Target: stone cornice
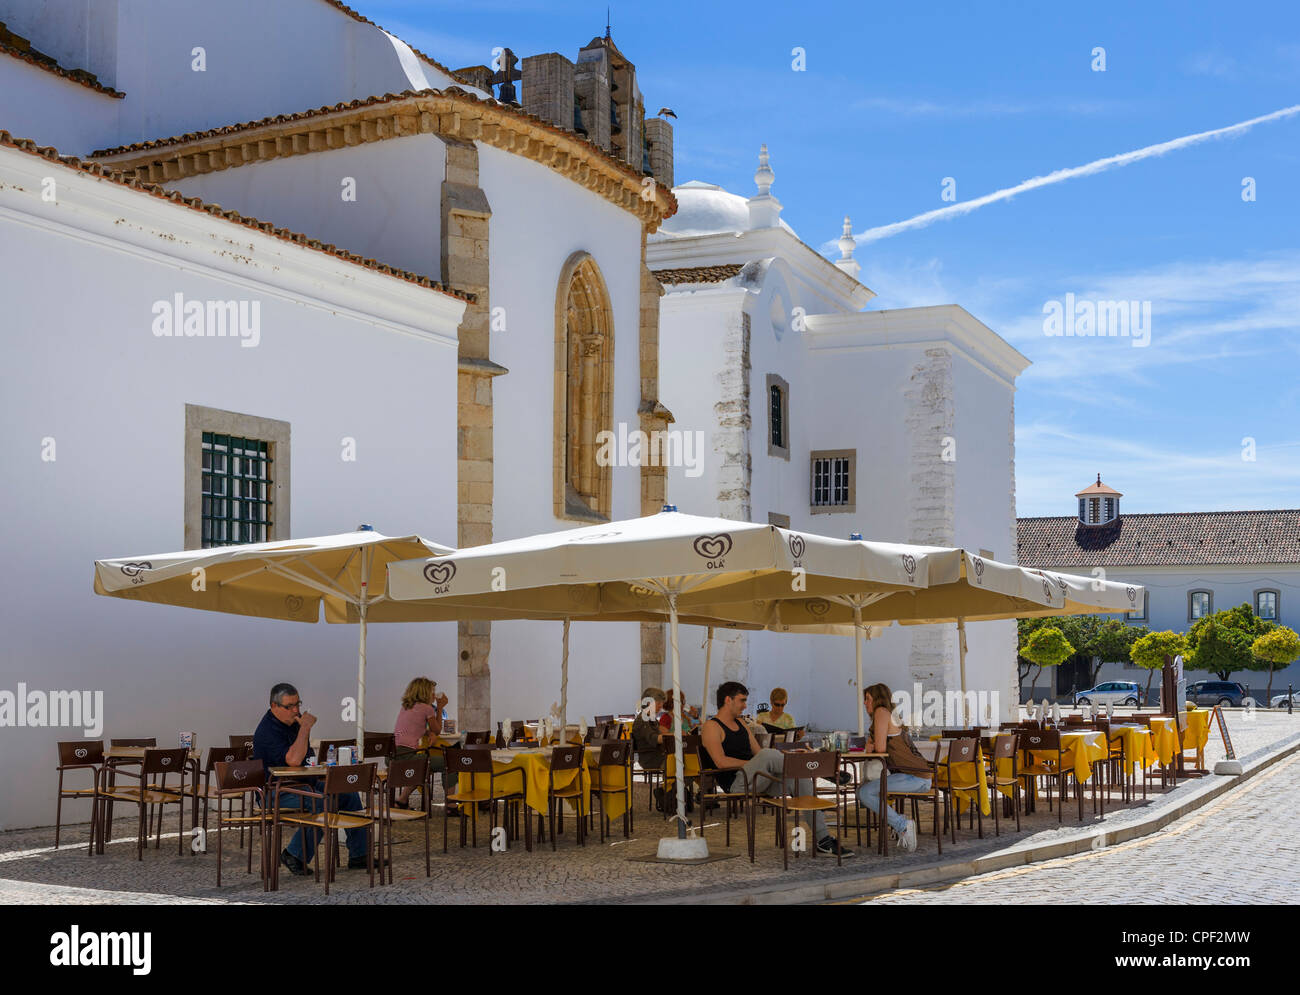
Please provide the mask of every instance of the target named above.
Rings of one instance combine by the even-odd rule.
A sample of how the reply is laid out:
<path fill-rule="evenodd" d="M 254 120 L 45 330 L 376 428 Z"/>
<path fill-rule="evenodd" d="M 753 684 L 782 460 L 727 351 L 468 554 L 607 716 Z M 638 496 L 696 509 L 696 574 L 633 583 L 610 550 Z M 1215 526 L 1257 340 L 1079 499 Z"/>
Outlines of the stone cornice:
<path fill-rule="evenodd" d="M 676 211 L 676 200 L 666 186 L 642 187 L 645 178 L 594 145 L 533 116 L 453 87 L 447 90 L 408 91 L 335 106 L 95 153 L 94 159 L 137 179 L 163 184 L 188 177 L 273 159 L 359 145 L 391 138 L 430 134 L 446 139 L 482 143 L 541 163 L 638 217 L 649 232 Z M 644 189 L 653 189 L 653 197 L 643 197 Z"/>

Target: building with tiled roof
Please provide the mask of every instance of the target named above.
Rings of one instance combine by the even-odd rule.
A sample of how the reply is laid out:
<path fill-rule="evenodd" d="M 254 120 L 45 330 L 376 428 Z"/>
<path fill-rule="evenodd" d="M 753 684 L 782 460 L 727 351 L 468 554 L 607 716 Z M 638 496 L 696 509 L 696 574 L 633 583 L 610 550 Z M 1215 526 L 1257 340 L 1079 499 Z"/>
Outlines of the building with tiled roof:
<path fill-rule="evenodd" d="M 1300 630 L 1300 509 L 1164 513 L 1123 513 L 1120 508 L 1121 493 L 1103 483 L 1099 474 L 1096 481 L 1075 495 L 1079 506 L 1073 516 L 1018 518 L 1017 523 L 1017 563 L 1058 572 L 1127 580 L 1145 586 L 1148 600 L 1141 610 L 1128 614 L 1129 623 L 1160 630 L 1186 631 L 1201 616 L 1246 603 L 1259 616 Z M 1097 680 L 1133 679 L 1138 669 L 1106 663 Z M 1300 663 L 1274 675 L 1274 692 L 1290 683 L 1300 684 Z M 1233 679 L 1262 689 L 1268 677 L 1257 673 L 1238 673 Z M 1075 676 L 1068 669 L 1058 674 L 1058 691 L 1068 691 Z M 1208 675 L 1189 675 L 1189 680 L 1208 679 Z"/>

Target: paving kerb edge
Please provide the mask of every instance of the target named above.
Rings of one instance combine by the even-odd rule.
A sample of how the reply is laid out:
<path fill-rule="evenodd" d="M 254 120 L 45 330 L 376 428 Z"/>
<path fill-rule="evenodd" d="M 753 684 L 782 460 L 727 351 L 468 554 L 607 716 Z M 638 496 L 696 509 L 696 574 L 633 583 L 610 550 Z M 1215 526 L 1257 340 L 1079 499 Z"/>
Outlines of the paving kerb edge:
<path fill-rule="evenodd" d="M 665 899 L 621 898 L 619 904 L 713 904 L 744 905 L 797 904 L 861 896 L 865 898 L 879 893 L 937 883 L 1092 851 L 1094 840 L 1104 833 L 1107 847 L 1155 833 L 1253 778 L 1286 757 L 1300 750 L 1300 733 L 1282 741 L 1279 747 L 1261 757 L 1237 776 L 1205 775 L 1210 780 L 1203 789 L 1174 805 L 1156 812 L 1146 819 L 1122 825 L 1113 830 L 1092 829 L 1064 839 L 1036 845 L 1031 844 L 963 861 L 935 862 L 904 871 L 887 872 L 859 878 L 812 883 L 804 882 L 733 892 L 678 895 Z"/>

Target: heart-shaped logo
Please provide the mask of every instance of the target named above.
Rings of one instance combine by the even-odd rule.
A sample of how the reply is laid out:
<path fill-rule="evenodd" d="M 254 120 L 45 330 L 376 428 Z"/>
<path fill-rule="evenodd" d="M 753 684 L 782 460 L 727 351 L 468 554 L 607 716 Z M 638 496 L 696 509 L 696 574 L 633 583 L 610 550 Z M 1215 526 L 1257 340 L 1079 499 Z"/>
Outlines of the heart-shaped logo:
<path fill-rule="evenodd" d="M 410 768 L 405 770 L 405 776 L 408 778 L 412 778 L 414 774 L 414 768 Z"/>
<path fill-rule="evenodd" d="M 171 761 L 171 757 L 163 757 L 159 759 L 162 766 L 166 766 L 170 765 Z"/>
<path fill-rule="evenodd" d="M 143 561 L 139 562 L 131 562 L 120 565 L 120 570 L 126 577 L 134 577 L 139 575 L 144 570 L 152 569 L 152 564 L 148 561 Z"/>
<path fill-rule="evenodd" d="M 472 758 L 464 754 L 461 758 L 462 765 L 467 767 L 472 765 Z"/>
<path fill-rule="evenodd" d="M 346 776 L 347 783 L 352 784 L 356 783 L 359 779 L 359 775 L 355 774 L 350 774 Z"/>
<path fill-rule="evenodd" d="M 814 599 L 807 602 L 806 608 L 809 613 L 819 618 L 825 616 L 829 611 L 831 607 L 830 603 L 823 599 Z"/>
<path fill-rule="evenodd" d="M 302 597 L 294 595 L 285 596 L 284 604 L 288 614 L 296 614 L 303 608 L 304 602 Z"/>
<path fill-rule="evenodd" d="M 1031 744 L 1038 744 L 1042 742 L 1041 737 L 1031 736 L 1029 740 Z"/>
<path fill-rule="evenodd" d="M 970 747 L 966 746 L 961 748 L 960 753 L 963 757 L 970 753 Z"/>
<path fill-rule="evenodd" d="M 247 778 L 247 772 L 242 770 L 237 770 L 233 772 L 233 779 L 242 781 Z"/>
<path fill-rule="evenodd" d="M 730 534 L 724 533 L 714 536 L 699 536 L 693 542 L 693 547 L 696 553 L 707 560 L 715 560 L 726 556 L 732 547 L 733 541 Z"/>
<path fill-rule="evenodd" d="M 449 561 L 442 562 L 432 562 L 425 565 L 423 573 L 427 581 L 435 585 L 445 584 L 454 577 L 456 570 L 456 563 Z"/>
<path fill-rule="evenodd" d="M 236 757 L 232 754 L 228 754 L 224 756 L 224 762 L 234 762 Z"/>
<path fill-rule="evenodd" d="M 641 600 L 651 597 L 655 592 L 651 589 L 636 585 L 629 585 L 629 590 L 632 595 Z"/>
<path fill-rule="evenodd" d="M 1063 578 L 1058 575 L 1055 578 L 1056 583 L 1063 595 L 1068 592 L 1068 585 Z"/>
<path fill-rule="evenodd" d="M 1049 604 L 1053 598 L 1051 584 L 1045 579 L 1042 584 L 1045 596 Z"/>
<path fill-rule="evenodd" d="M 796 559 L 801 559 L 805 551 L 806 544 L 804 538 L 797 534 L 791 534 L 788 541 L 791 555 Z"/>
<path fill-rule="evenodd" d="M 985 568 L 985 564 L 982 558 L 977 556 L 972 561 L 974 570 L 977 578 L 982 578 Z"/>
<path fill-rule="evenodd" d="M 910 554 L 901 554 L 901 560 L 903 568 L 908 576 L 909 581 L 913 579 L 916 566 L 915 558 Z"/>
<path fill-rule="evenodd" d="M 806 769 L 811 770 L 817 770 L 820 766 L 820 762 L 816 761 L 808 761 L 806 764 Z"/>
<path fill-rule="evenodd" d="M 88 750 L 84 748 L 78 748 L 74 750 L 74 755 L 78 758 L 85 758 L 88 754 Z"/>
<path fill-rule="evenodd" d="M 1136 594 L 1136 590 L 1133 586 L 1126 587 L 1126 594 L 1130 603 L 1135 603 Z"/>

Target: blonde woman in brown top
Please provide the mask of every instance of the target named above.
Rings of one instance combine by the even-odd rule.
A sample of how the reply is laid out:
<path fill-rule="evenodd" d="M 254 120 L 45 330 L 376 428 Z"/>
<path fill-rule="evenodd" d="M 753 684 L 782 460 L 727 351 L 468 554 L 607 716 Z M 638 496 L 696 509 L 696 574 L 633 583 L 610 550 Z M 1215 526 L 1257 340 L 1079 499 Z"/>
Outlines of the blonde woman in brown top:
<path fill-rule="evenodd" d="M 889 773 L 889 789 L 896 791 L 925 791 L 931 788 L 931 769 L 926 760 L 917 752 L 905 725 L 897 722 L 892 710 L 893 694 L 886 684 L 876 683 L 863 690 L 865 711 L 871 718 L 867 744 L 869 752 L 886 754 Z M 889 826 L 897 833 L 900 846 L 907 852 L 914 852 L 917 847 L 916 823 L 886 805 L 885 812 Z M 879 811 L 881 780 L 864 781 L 858 792 L 860 804 L 871 811 Z"/>

